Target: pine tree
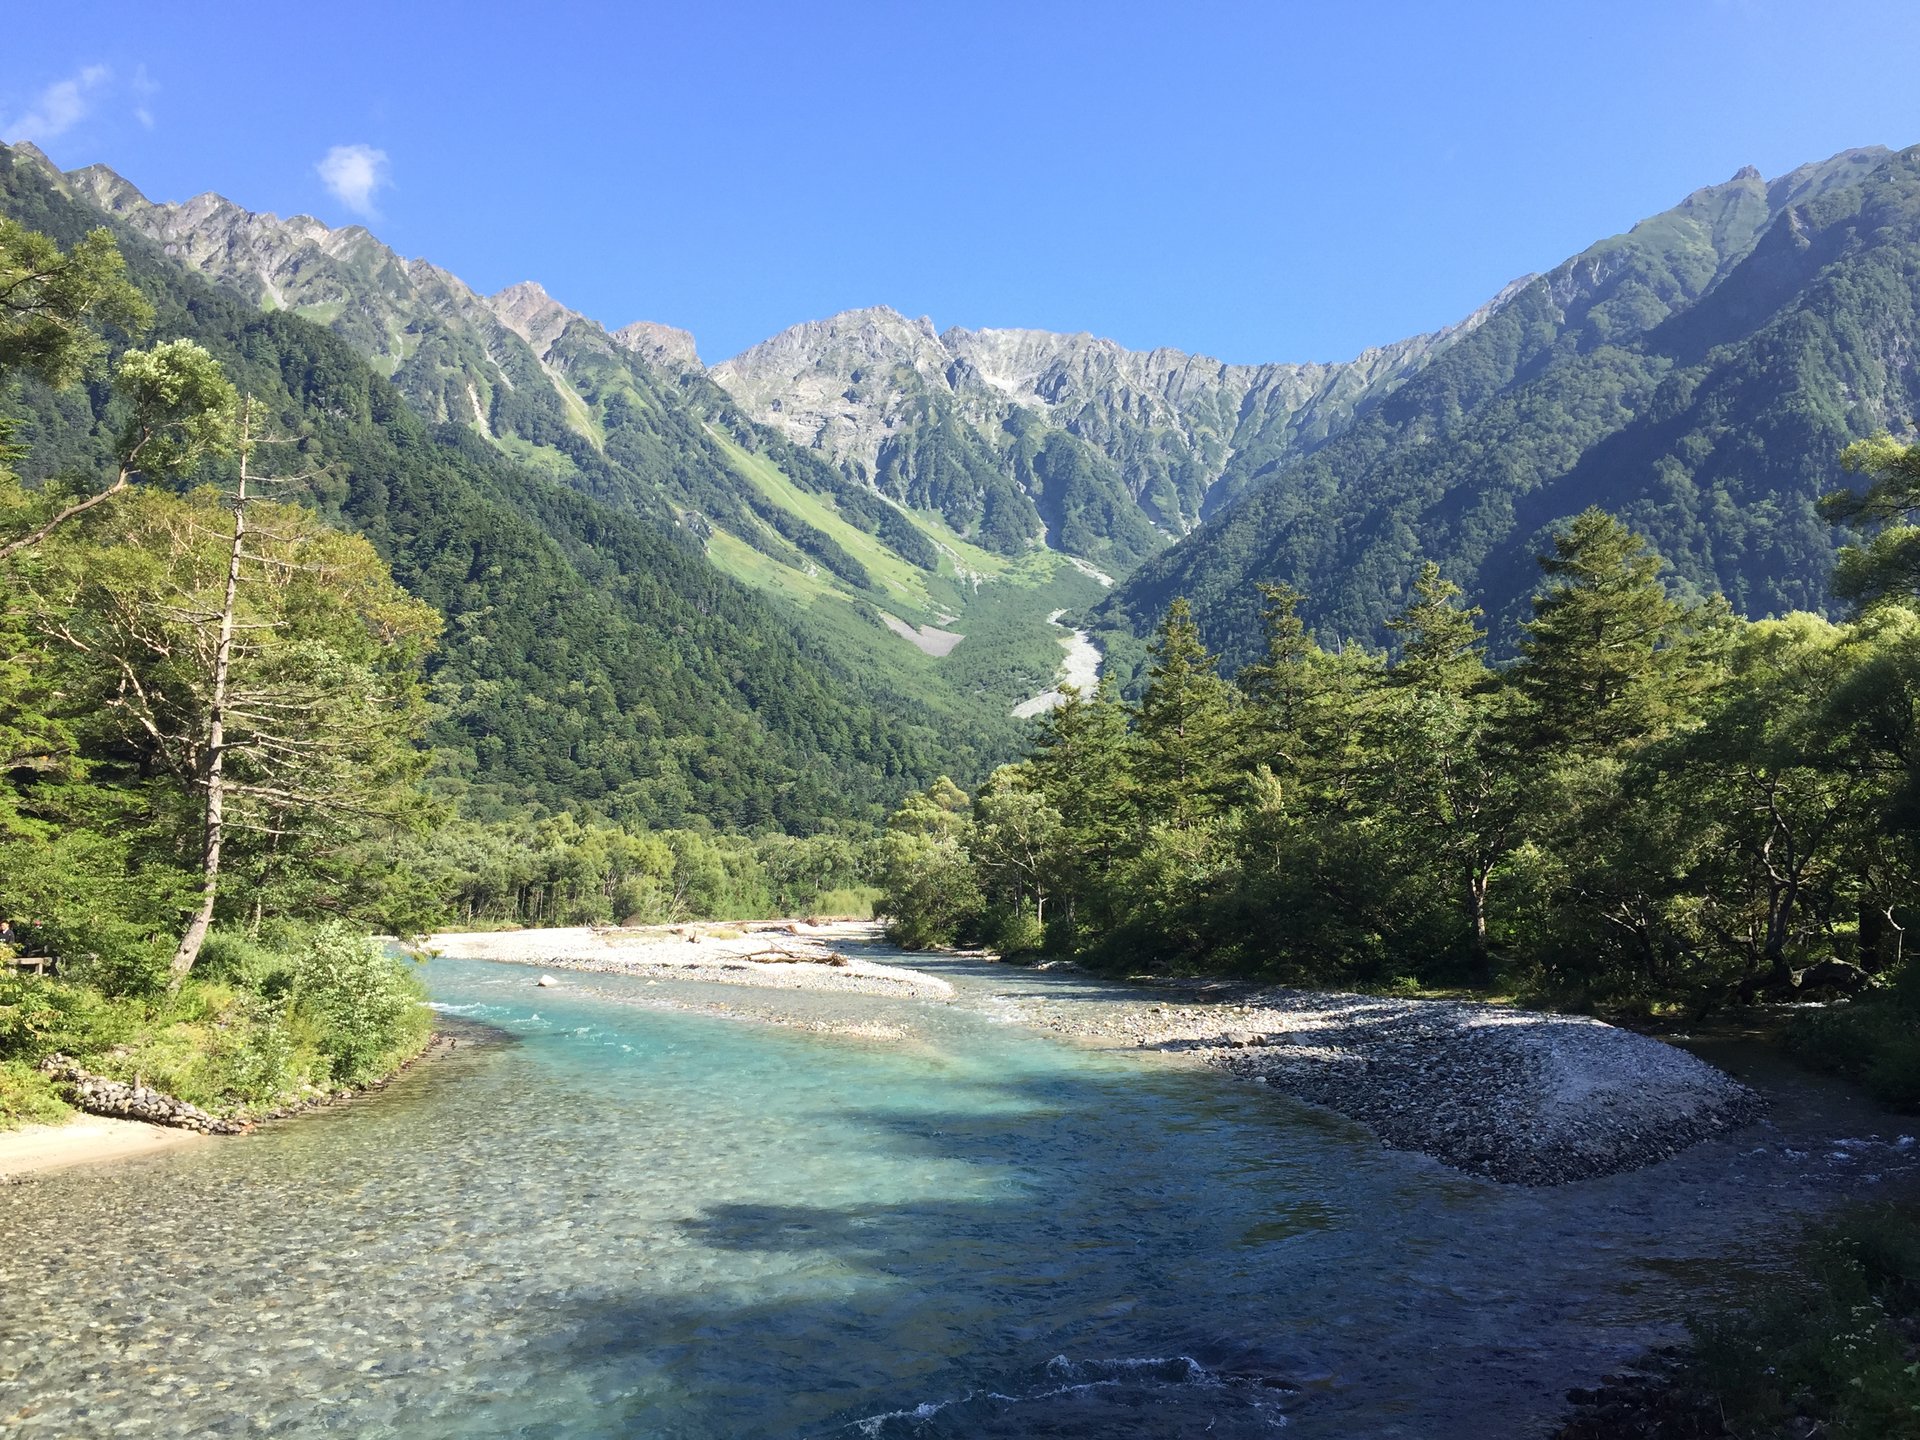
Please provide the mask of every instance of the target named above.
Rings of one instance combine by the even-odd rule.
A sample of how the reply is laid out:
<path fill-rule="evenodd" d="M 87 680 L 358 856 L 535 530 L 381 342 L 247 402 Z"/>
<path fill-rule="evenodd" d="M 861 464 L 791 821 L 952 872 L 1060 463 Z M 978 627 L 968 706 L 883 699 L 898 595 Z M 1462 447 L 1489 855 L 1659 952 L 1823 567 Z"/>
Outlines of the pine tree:
<path fill-rule="evenodd" d="M 1387 622 L 1387 628 L 1400 637 L 1401 654 L 1390 673 L 1392 683 L 1438 693 L 1462 694 L 1484 682 L 1487 673 L 1482 648 L 1486 632 L 1475 623 L 1484 614 L 1480 607 L 1463 608 L 1456 603 L 1462 593 L 1459 587 L 1444 579 L 1436 562 L 1425 562 L 1413 584 L 1413 597 L 1399 615 Z"/>
<path fill-rule="evenodd" d="M 1301 765 L 1310 707 L 1324 677 L 1317 674 L 1315 662 L 1321 655 L 1298 612 L 1308 597 L 1287 583 L 1260 584 L 1265 642 L 1263 657 L 1240 672 L 1236 681 L 1253 706 L 1250 722 L 1260 760 L 1283 772 L 1292 772 Z"/>
<path fill-rule="evenodd" d="M 1222 808 L 1238 767 L 1238 722 L 1233 689 L 1217 675 L 1216 658 L 1205 650 L 1186 599 L 1175 599 L 1149 646 L 1148 686 L 1137 710 L 1138 758 L 1142 805 L 1149 819 L 1185 828 Z"/>
<path fill-rule="evenodd" d="M 1132 761 L 1134 746 L 1127 715 L 1111 676 L 1103 676 L 1090 699 L 1065 686 L 1063 703 L 1049 713 L 1031 761 L 1035 782 L 1061 818 L 1061 855 L 1054 874 L 1071 919 L 1098 922 L 1109 910 L 1103 902 L 1104 888 L 1138 835 L 1138 796 Z"/>
<path fill-rule="evenodd" d="M 1534 747 L 1592 753 L 1609 751 L 1657 731 L 1671 714 L 1678 697 L 1673 683 L 1677 642 L 1689 613 L 1668 597 L 1658 577 L 1664 561 L 1648 551 L 1645 541 L 1607 513 L 1591 507 L 1572 521 L 1539 563 L 1553 584 L 1533 600 L 1534 618 L 1524 626 L 1523 659 L 1513 674 L 1527 703 Z"/>

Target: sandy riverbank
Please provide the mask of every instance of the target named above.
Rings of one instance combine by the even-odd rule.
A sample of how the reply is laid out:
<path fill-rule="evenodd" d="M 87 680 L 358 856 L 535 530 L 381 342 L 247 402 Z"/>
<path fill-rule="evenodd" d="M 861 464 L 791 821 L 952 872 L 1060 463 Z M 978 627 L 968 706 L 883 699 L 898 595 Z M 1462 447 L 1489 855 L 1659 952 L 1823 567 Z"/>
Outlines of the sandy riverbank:
<path fill-rule="evenodd" d="M 422 1061 L 451 1052 L 459 1043 L 457 1036 L 439 1028 L 421 1050 L 390 1073 L 361 1088 L 312 1093 L 271 1110 L 235 1117 L 232 1124 L 212 1135 L 200 1128 L 77 1111 L 71 1120 L 58 1124 L 32 1124 L 0 1132 L 0 1183 L 29 1174 L 81 1164 L 117 1161 L 199 1143 L 225 1133 L 243 1133 L 261 1123 L 289 1120 L 385 1089 Z M 148 1099 L 177 1104 L 172 1097 L 140 1090 Z M 457 1029 L 463 1022 L 443 1021 L 445 1027 Z"/>
<path fill-rule="evenodd" d="M 190 1131 L 132 1121 L 80 1114 L 67 1123 L 56 1125 L 34 1124 L 0 1132 L 0 1180 L 72 1165 L 117 1160 L 200 1143 L 207 1138 Z"/>
<path fill-rule="evenodd" d="M 902 966 L 881 963 L 841 950 L 841 946 L 876 942 L 881 932 L 873 922 L 840 922 L 813 926 L 799 920 L 742 924 L 704 924 L 626 929 L 581 927 L 512 931 L 437 934 L 430 937 L 426 948 L 450 958 L 490 960 L 544 969 L 615 973 L 762 987 L 939 1000 L 951 999 L 955 990 L 946 980 Z"/>

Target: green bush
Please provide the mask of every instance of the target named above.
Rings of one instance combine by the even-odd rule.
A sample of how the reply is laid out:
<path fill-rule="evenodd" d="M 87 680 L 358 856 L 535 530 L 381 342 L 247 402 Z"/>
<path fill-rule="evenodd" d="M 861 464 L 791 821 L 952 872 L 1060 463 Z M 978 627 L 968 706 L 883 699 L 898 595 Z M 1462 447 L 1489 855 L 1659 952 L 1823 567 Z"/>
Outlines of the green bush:
<path fill-rule="evenodd" d="M 267 1105 L 297 1088 L 304 1076 L 302 1057 L 285 1000 L 279 1003 L 247 995 L 238 1006 L 243 1023 L 224 1029 L 210 1053 L 211 1067 L 223 1094 L 253 1106 Z"/>
<path fill-rule="evenodd" d="M 1920 1435 L 1920 1366 L 1909 1363 L 1907 1335 L 1920 1316 L 1920 1221 L 1899 1207 L 1865 1209 L 1816 1231 L 1804 1249 L 1797 1273 L 1785 1283 L 1775 1282 L 1744 1307 L 1694 1324 L 1696 1355 L 1693 1377 L 1711 1393 L 1735 1434 L 1755 1437 L 1818 1434 L 1840 1440 L 1916 1440 Z"/>
<path fill-rule="evenodd" d="M 205 939 L 194 973 L 204 979 L 226 981 L 267 998 L 278 998 L 290 992 L 298 978 L 300 936 L 290 937 L 283 944 L 271 945 L 241 934 L 215 929 Z"/>
<path fill-rule="evenodd" d="M 333 1083 L 350 1086 L 370 1082 L 423 1045 L 431 1027 L 423 990 L 404 960 L 388 955 L 378 943 L 340 924 L 316 929 L 293 991 L 294 1007 L 314 1023 L 319 1051 L 327 1058 Z"/>
<path fill-rule="evenodd" d="M 1843 1002 L 1796 1015 L 1783 1036 L 1788 1049 L 1809 1064 L 1855 1079 L 1887 1103 L 1905 1109 L 1920 1109 L 1920 1006 L 1916 1006 L 1910 971 L 1894 989 L 1874 991 Z"/>
<path fill-rule="evenodd" d="M 27 1123 L 59 1123 L 71 1112 L 61 1099 L 51 1081 L 28 1064 L 18 1060 L 0 1060 L 0 1131 Z"/>
<path fill-rule="evenodd" d="M 134 1034 L 141 1020 L 141 1009 L 135 1002 L 108 999 L 92 988 L 62 980 L 0 972 L 0 1059 L 21 1061 L 31 1066 L 56 1051 L 81 1057 L 123 1043 Z"/>
<path fill-rule="evenodd" d="M 1039 953 L 1046 945 L 1046 931 L 1034 914 L 1025 908 L 1015 909 L 996 907 L 988 912 L 985 937 L 987 946 L 1005 958 L 1020 958 Z"/>

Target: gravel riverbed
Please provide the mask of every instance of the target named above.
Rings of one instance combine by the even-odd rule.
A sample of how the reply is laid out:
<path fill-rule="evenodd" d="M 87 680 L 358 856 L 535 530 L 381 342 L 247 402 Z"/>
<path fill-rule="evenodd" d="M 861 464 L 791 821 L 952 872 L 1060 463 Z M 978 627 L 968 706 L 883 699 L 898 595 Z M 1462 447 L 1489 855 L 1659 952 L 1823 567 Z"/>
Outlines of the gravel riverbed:
<path fill-rule="evenodd" d="M 1118 985 L 1060 965 L 1035 972 L 965 955 L 909 956 L 883 949 L 874 923 L 773 923 L 608 929 L 561 929 L 437 935 L 430 946 L 449 957 L 507 961 L 541 969 L 586 971 L 756 987 L 764 993 L 752 1005 L 719 1007 L 739 1017 L 863 1039 L 909 1040 L 898 1016 L 868 1021 L 782 1015 L 772 991 L 799 990 L 997 1006 L 1005 1017 L 1083 1042 L 1130 1048 L 1212 1068 L 1354 1119 L 1391 1147 L 1421 1152 L 1465 1172 L 1523 1186 L 1549 1186 L 1640 1168 L 1759 1118 L 1765 1105 L 1752 1090 L 1681 1048 L 1592 1019 L 1467 1002 L 1398 999 L 1203 980 Z M 1026 980 L 993 994 L 993 987 L 1018 975 Z"/>
<path fill-rule="evenodd" d="M 801 920 L 734 925 L 704 924 L 626 929 L 585 927 L 442 934 L 429 936 L 428 949 L 451 958 L 490 960 L 542 968 L 634 975 L 761 987 L 942 1000 L 953 997 L 953 986 L 937 976 L 848 954 L 836 947 L 848 941 L 871 941 L 878 934 L 873 924 L 858 922 L 810 924 Z"/>
<path fill-rule="evenodd" d="M 1592 1019 L 1465 1002 L 1393 999 L 1329 992 L 1202 985 L 1192 990 L 1098 1004 L 1031 996 L 1014 1002 L 1025 1022 L 1080 1039 L 1182 1056 L 1349 1116 L 1392 1147 L 1420 1151 L 1460 1170 L 1519 1185 L 1548 1186 L 1639 1168 L 1758 1118 L 1765 1106 L 1752 1090 L 1677 1047 Z"/>

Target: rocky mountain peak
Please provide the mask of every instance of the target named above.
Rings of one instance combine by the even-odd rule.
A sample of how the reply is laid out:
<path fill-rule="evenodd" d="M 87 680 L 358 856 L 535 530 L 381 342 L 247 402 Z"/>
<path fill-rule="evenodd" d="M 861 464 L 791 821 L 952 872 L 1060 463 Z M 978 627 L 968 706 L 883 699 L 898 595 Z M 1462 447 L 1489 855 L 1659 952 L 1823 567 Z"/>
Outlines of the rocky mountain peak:
<path fill-rule="evenodd" d="M 702 369 L 694 337 L 690 331 L 650 321 L 637 321 L 612 332 L 612 339 L 624 348 L 639 355 L 650 363 L 674 370 Z"/>
<path fill-rule="evenodd" d="M 129 211 L 147 207 L 149 203 L 144 195 L 132 184 L 104 165 L 95 164 L 67 173 L 64 178 L 69 188 L 81 198 L 110 214 L 123 215 Z"/>
<path fill-rule="evenodd" d="M 485 305 L 505 326 L 523 339 L 538 353 L 544 355 L 567 328 L 582 317 L 553 300 L 539 283 L 528 280 L 509 286 L 486 298 Z"/>

